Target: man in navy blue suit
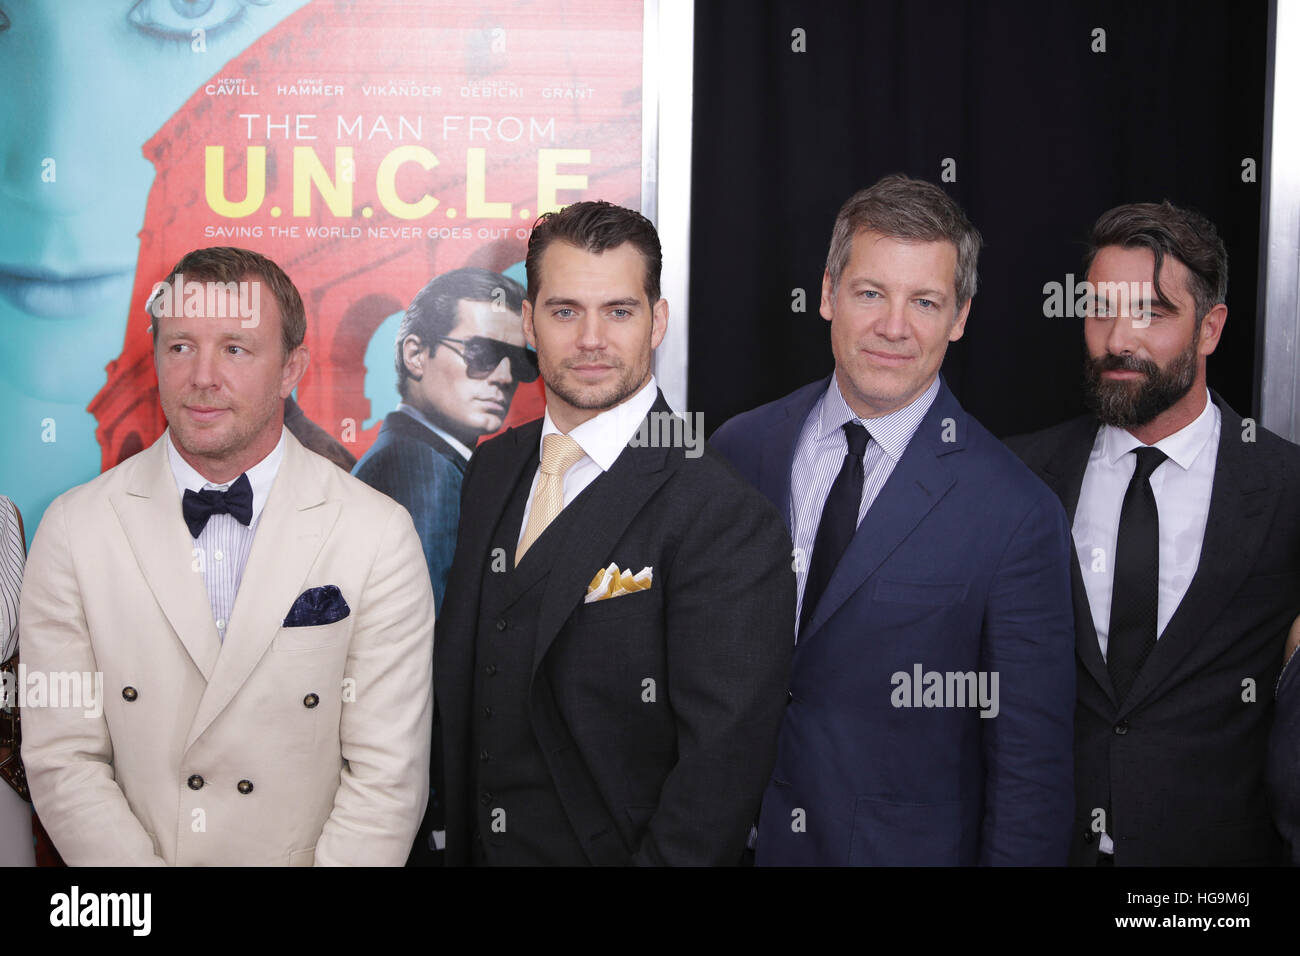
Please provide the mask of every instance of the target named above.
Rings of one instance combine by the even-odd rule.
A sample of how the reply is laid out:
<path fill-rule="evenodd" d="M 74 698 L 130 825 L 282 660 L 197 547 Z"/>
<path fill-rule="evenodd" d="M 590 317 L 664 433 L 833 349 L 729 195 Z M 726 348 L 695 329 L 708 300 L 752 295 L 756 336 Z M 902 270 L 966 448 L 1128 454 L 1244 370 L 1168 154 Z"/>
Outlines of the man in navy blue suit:
<path fill-rule="evenodd" d="M 355 476 L 404 505 L 412 516 L 425 553 L 438 610 L 441 606 L 456 541 L 461 487 L 465 467 L 480 437 L 501 429 L 519 381 L 532 382 L 539 376 L 535 359 L 524 343 L 521 313 L 524 290 L 520 283 L 483 268 L 465 267 L 437 276 L 416 295 L 406 312 L 397 337 L 395 358 L 401 402 L 385 419 L 376 441 L 352 471 Z"/>
<path fill-rule="evenodd" d="M 1062 865 L 1066 860 L 1072 810 L 1072 717 L 1075 689 L 1069 531 L 1062 506 L 1050 490 L 960 406 L 938 373 L 948 344 L 962 336 L 974 293 L 980 237 L 955 202 L 933 184 L 894 174 L 850 198 L 836 220 L 822 286 L 821 315 L 830 322 L 835 374 L 725 423 L 710 442 L 785 515 L 792 535 L 799 605 L 791 683 L 774 772 L 763 799 L 754 849 L 758 865 Z"/>

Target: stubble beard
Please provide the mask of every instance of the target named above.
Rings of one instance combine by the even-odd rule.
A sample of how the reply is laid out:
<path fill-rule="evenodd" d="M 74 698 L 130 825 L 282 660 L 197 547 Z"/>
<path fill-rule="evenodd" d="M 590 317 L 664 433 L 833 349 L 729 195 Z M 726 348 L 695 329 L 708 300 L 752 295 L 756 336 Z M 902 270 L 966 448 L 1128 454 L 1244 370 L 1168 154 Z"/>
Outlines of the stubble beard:
<path fill-rule="evenodd" d="M 221 431 L 213 430 L 184 421 L 184 402 L 178 402 L 175 408 L 175 415 L 166 415 L 175 442 L 180 449 L 193 456 L 218 461 L 227 461 L 238 456 L 256 440 L 274 417 L 276 407 L 283 402 L 277 395 L 275 400 L 263 408 L 255 421 L 242 424 L 237 420 Z M 204 404 L 198 396 L 188 396 L 196 398 L 195 404 Z M 184 422 L 178 428 L 175 422 Z"/>
<path fill-rule="evenodd" d="M 542 378 L 547 388 L 562 400 L 574 408 L 585 410 L 605 410 L 618 405 L 638 392 L 642 386 L 648 370 L 648 362 L 645 366 L 632 367 L 620 364 L 616 367 L 619 373 L 613 383 L 597 388 L 585 389 L 570 387 L 561 369 L 541 367 Z M 601 357 L 600 362 L 611 362 L 609 358 Z M 583 358 L 574 361 L 581 364 Z"/>

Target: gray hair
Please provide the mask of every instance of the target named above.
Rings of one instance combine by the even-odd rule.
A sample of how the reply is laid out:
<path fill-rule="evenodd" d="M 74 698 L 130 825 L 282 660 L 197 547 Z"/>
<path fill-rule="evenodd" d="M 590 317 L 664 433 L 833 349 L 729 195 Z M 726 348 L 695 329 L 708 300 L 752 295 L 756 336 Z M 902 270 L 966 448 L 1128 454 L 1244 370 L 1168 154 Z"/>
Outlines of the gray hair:
<path fill-rule="evenodd" d="M 936 185 L 901 174 L 891 174 L 853 195 L 841 208 L 836 218 L 826 265 L 834 290 L 838 290 L 839 281 L 848 262 L 853 238 L 859 231 L 869 230 L 897 240 L 920 242 L 949 241 L 957 250 L 957 259 L 954 280 L 958 309 L 975 295 L 977 288 L 977 262 L 983 239 L 955 201 Z"/>

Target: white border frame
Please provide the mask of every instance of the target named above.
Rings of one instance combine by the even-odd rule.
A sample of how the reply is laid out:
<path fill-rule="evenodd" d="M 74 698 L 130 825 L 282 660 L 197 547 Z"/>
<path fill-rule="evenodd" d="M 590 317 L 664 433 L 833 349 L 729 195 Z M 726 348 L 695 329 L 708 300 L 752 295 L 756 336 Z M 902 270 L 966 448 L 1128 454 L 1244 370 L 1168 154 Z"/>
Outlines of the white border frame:
<path fill-rule="evenodd" d="M 668 330 L 654 357 L 655 376 L 671 408 L 685 412 L 687 397 L 691 171 L 691 145 L 693 110 L 693 56 L 694 0 L 644 0 L 642 176 L 641 211 L 656 225 L 664 252 L 660 294 L 669 302 Z"/>

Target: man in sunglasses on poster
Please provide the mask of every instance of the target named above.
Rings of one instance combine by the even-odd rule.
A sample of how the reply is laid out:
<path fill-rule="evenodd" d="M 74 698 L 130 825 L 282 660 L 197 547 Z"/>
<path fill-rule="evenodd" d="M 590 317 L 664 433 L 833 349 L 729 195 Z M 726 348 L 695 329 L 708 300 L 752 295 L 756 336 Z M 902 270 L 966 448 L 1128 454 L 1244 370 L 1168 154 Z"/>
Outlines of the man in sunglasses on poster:
<path fill-rule="evenodd" d="M 465 467 L 479 438 L 501 429 L 519 382 L 534 382 L 539 375 L 534 353 L 525 346 L 521 316 L 524 287 L 507 277 L 482 268 L 465 267 L 437 276 L 422 288 L 406 310 L 396 339 L 395 356 L 400 403 L 385 419 L 375 443 L 352 470 L 355 476 L 404 505 L 412 516 L 425 553 L 437 605 L 441 604 L 456 541 L 461 485 Z"/>

